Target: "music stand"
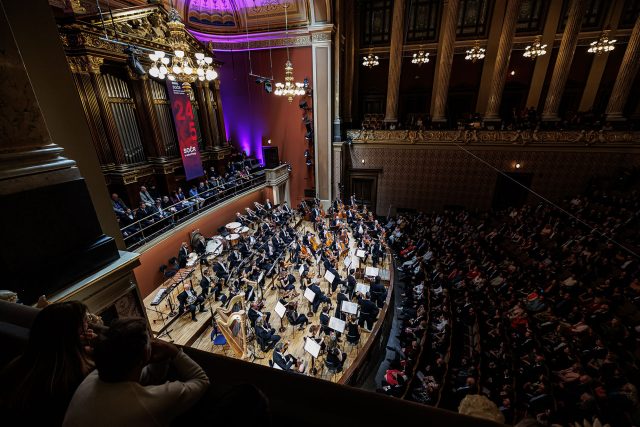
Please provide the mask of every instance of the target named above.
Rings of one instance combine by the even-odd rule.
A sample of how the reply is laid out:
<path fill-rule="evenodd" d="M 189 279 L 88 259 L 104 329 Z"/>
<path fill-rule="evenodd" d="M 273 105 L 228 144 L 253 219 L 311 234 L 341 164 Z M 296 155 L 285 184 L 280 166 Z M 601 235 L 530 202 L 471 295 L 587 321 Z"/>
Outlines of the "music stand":
<path fill-rule="evenodd" d="M 283 333 L 286 329 L 283 325 L 283 318 L 285 315 L 286 311 L 286 307 L 279 301 L 277 301 L 276 305 L 274 310 L 280 320 L 280 325 L 279 332 Z"/>
<path fill-rule="evenodd" d="M 306 338 L 304 348 L 305 352 L 309 353 L 311 356 L 311 372 L 313 375 L 317 375 L 317 370 L 315 367 L 315 359 L 318 358 L 321 347 L 313 338 Z"/>

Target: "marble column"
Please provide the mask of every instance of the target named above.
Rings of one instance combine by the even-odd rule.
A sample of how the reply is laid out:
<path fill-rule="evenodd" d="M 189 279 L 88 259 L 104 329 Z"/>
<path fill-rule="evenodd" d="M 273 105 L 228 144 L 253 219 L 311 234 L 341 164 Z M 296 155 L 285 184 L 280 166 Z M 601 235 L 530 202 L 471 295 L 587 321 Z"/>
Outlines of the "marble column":
<path fill-rule="evenodd" d="M 578 41 L 578 37 L 587 4 L 587 0 L 571 0 L 566 27 L 565 27 L 557 56 L 542 115 L 542 120 L 547 121 L 559 121 L 558 111 L 561 99 L 563 95 L 565 86 L 570 70 L 572 61 Z"/>
<path fill-rule="evenodd" d="M 207 100 L 209 96 L 208 91 L 208 85 L 201 81 L 197 81 L 194 95 L 198 104 L 199 122 L 202 136 L 204 143 L 205 149 L 209 151 L 213 149 L 214 145 L 214 141 L 212 137 L 211 130 L 209 110 Z"/>
<path fill-rule="evenodd" d="M 333 57 L 334 61 L 333 66 L 334 70 L 333 81 L 333 127 L 332 132 L 334 141 L 338 142 L 342 140 L 342 134 L 340 110 L 340 100 L 341 58 L 343 54 L 343 28 L 339 23 L 335 27 Z M 341 17 L 344 9 L 342 0 L 336 0 L 334 4 L 335 5 L 334 14 L 337 17 Z"/>
<path fill-rule="evenodd" d="M 578 111 L 588 111 L 592 108 L 601 83 L 602 79 L 609 57 L 609 53 L 595 55 L 590 70 L 581 99 L 579 104 Z M 616 39 L 615 35 L 622 12 L 625 0 L 615 0 L 604 23 L 604 28 L 609 30 L 608 35 L 610 39 Z"/>
<path fill-rule="evenodd" d="M 37 67 L 46 69 L 52 79 L 48 85 L 64 86 L 74 97 L 70 107 L 64 100 L 58 100 L 58 110 L 67 113 L 67 107 L 78 115 L 74 120 L 78 129 L 76 134 L 88 136 L 81 142 L 93 152 L 94 164 L 98 164 L 73 80 L 60 46 L 56 62 L 41 61 L 34 65 L 28 33 L 36 39 L 41 35 L 45 38 L 50 37 L 47 31 L 55 28 L 48 3 L 44 0 L 34 1 L 27 9 L 22 2 L 2 0 L 0 4 L 0 78 L 4 82 L 0 87 L 0 207 L 0 222 L 4 225 L 0 255 L 3 262 L 4 281 L 3 287 L 17 292 L 25 304 L 33 304 L 41 294 L 48 295 L 118 259 L 119 255 L 114 239 L 103 234 L 85 182 L 75 162 L 64 155 L 64 150 L 53 138 L 40 102 L 40 95 L 46 104 L 47 95 L 33 85 L 33 78 L 38 79 Z M 28 18 L 33 17 L 37 23 L 39 16 L 48 16 L 50 27 L 42 28 Z M 38 268 L 26 268 L 26 259 L 38 261 Z M 54 79 L 59 71 L 66 73 L 62 83 Z M 57 33 L 52 41 L 60 43 Z M 49 50 L 46 43 L 41 49 Z M 113 210 L 110 214 L 113 222 Z"/>
<path fill-rule="evenodd" d="M 623 113 L 633 82 L 640 66 L 640 16 L 636 20 L 632 33 L 628 42 L 622 62 L 605 112 L 607 120 L 618 121 L 625 120 Z"/>
<path fill-rule="evenodd" d="M 330 204 L 332 199 L 332 150 L 331 125 L 332 121 L 331 109 L 333 104 L 332 91 L 333 74 L 332 59 L 332 38 L 331 31 L 312 32 L 312 57 L 313 91 L 314 155 L 315 188 L 316 196 L 326 209 Z"/>
<path fill-rule="evenodd" d="M 538 111 L 543 86 L 552 54 L 548 53 L 546 55 L 536 58 L 534 70 L 527 98 L 526 106 L 535 108 Z M 549 6 L 541 40 L 541 44 L 547 44 L 549 53 L 552 49 L 555 37 L 562 11 L 562 1 L 551 1 Z"/>
<path fill-rule="evenodd" d="M 484 116 L 485 122 L 490 121 L 500 121 L 499 113 L 501 100 L 508 71 L 508 67 L 515 33 L 515 29 L 518 18 L 521 0 L 510 0 L 507 5 L 505 16 L 501 32 L 496 59 L 493 70 L 491 83 L 488 97 L 487 106 Z"/>
<path fill-rule="evenodd" d="M 391 38 L 389 64 L 389 71 L 387 85 L 387 99 L 384 122 L 393 123 L 398 122 L 398 104 L 402 62 L 404 31 L 404 0 L 395 0 L 393 3 L 393 10 L 391 30 Z"/>
<path fill-rule="evenodd" d="M 431 103 L 431 118 L 432 122 L 447 122 L 446 107 L 449 83 L 453 59 L 459 4 L 459 0 L 445 0 L 443 6 L 443 13 L 437 53 Z"/>
<path fill-rule="evenodd" d="M 213 87 L 212 92 L 214 97 L 211 101 L 212 114 L 210 117 L 210 121 L 212 125 L 212 131 L 214 135 L 214 142 L 216 147 L 222 148 L 226 146 L 228 138 L 226 134 L 226 129 L 224 123 L 223 107 L 222 105 L 220 93 L 220 80 L 217 79 L 210 83 Z"/>
<path fill-rule="evenodd" d="M 342 81 L 342 96 L 341 103 L 342 109 L 341 118 L 343 127 L 350 127 L 353 115 L 353 104 L 354 92 L 354 83 L 356 66 L 358 59 L 356 48 L 357 38 L 355 30 L 355 2 L 348 1 L 343 4 L 344 10 L 342 23 L 344 26 L 343 30 L 345 43 L 344 48 L 344 75 Z"/>

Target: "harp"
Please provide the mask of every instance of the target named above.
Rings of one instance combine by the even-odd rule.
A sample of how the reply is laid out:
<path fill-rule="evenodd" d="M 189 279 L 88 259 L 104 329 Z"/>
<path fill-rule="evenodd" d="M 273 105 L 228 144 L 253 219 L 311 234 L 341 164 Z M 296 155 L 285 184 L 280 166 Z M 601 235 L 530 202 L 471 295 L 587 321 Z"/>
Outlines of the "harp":
<path fill-rule="evenodd" d="M 237 356 L 241 358 L 245 358 L 248 352 L 247 347 L 247 315 L 244 309 L 244 295 L 238 295 L 232 298 L 227 309 L 217 308 L 214 314 L 219 329 L 227 341 L 230 347 Z"/>

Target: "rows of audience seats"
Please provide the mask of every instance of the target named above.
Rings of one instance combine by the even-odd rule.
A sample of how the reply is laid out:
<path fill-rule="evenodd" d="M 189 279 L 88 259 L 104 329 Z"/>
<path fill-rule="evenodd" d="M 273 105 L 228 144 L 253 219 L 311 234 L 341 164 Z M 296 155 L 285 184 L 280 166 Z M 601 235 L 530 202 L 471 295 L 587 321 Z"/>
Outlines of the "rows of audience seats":
<path fill-rule="evenodd" d="M 638 171 L 631 170 L 610 182 L 606 191 L 594 185 L 585 194 L 562 201 L 557 207 L 542 203 L 492 212 L 445 211 L 440 213 L 401 215 L 388 221 L 390 244 L 395 251 L 405 288 L 399 337 L 403 350 L 386 374 L 381 392 L 456 411 L 465 395 L 481 394 L 492 400 L 507 424 L 530 418 L 542 425 L 599 420 L 614 425 L 631 426 L 640 423 L 640 408 L 637 395 L 640 330 L 640 276 L 638 226 L 640 211 L 640 194 L 636 189 Z"/>

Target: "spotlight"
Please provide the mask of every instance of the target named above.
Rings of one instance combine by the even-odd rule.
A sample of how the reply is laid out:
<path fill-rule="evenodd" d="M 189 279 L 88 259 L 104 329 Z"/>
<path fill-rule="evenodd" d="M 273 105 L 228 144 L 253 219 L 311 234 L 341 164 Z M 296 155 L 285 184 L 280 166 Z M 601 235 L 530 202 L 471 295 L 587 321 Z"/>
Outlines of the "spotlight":
<path fill-rule="evenodd" d="M 306 151 L 305 149 L 304 156 L 307 160 L 310 156 L 310 153 L 308 149 Z"/>
<path fill-rule="evenodd" d="M 268 80 L 264 82 L 264 88 L 267 93 L 272 93 L 273 88 L 272 87 L 272 83 Z"/>
<path fill-rule="evenodd" d="M 303 86 L 306 90 L 309 86 L 309 82 L 308 78 L 305 77 L 303 81 Z"/>
<path fill-rule="evenodd" d="M 307 158 L 306 162 L 305 162 L 307 166 L 312 166 L 312 162 L 310 158 Z"/>
<path fill-rule="evenodd" d="M 310 130 L 305 134 L 305 139 L 310 140 L 313 138 L 313 132 L 314 131 Z"/>
<path fill-rule="evenodd" d="M 265 80 L 264 79 L 259 77 L 260 78 L 256 78 L 255 83 L 257 84 L 261 84 L 265 82 Z"/>
<path fill-rule="evenodd" d="M 124 54 L 125 52 L 128 56 L 127 60 L 128 64 L 137 75 L 142 76 L 146 75 L 146 71 L 136 56 L 142 52 L 136 49 L 132 45 L 128 45 L 124 50 Z"/>
<path fill-rule="evenodd" d="M 307 100 L 303 99 L 304 100 L 301 100 L 299 104 L 299 108 L 304 109 L 302 110 L 306 110 L 308 109 L 308 105 Z"/>

